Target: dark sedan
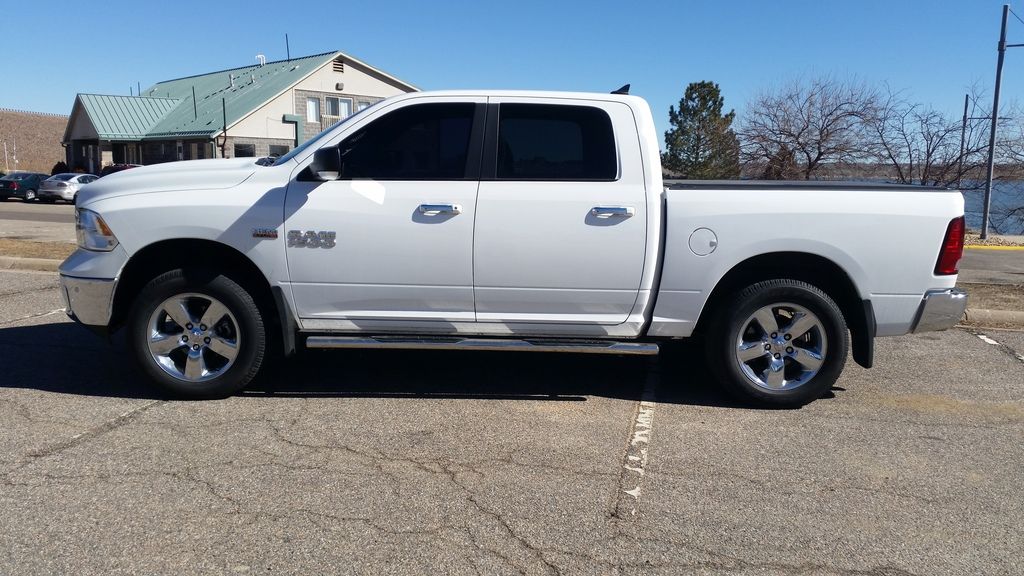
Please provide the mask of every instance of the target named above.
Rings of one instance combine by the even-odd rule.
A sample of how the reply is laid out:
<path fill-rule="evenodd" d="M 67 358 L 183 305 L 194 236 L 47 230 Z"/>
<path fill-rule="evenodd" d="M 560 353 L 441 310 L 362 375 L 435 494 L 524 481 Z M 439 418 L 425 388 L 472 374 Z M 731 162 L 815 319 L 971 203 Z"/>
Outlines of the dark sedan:
<path fill-rule="evenodd" d="M 13 172 L 0 178 L 0 200 L 5 200 L 11 197 L 17 197 L 27 201 L 35 200 L 42 181 L 50 176 L 45 174 L 26 172 Z"/>

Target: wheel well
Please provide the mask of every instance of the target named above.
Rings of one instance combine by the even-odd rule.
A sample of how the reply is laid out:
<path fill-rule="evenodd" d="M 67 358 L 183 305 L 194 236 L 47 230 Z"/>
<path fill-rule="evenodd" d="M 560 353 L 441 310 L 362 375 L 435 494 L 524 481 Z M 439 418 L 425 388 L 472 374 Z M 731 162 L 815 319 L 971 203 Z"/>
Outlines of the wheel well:
<path fill-rule="evenodd" d="M 868 369 L 872 363 L 875 320 L 869 301 L 862 300 L 854 282 L 842 268 L 829 259 L 813 254 L 794 252 L 776 252 L 755 256 L 736 265 L 719 281 L 705 305 L 695 329 L 696 333 L 706 333 L 706 324 L 720 306 L 728 305 L 728 298 L 743 288 L 759 281 L 785 278 L 803 281 L 816 286 L 832 298 L 839 307 L 852 334 L 853 355 L 856 362 Z"/>
<path fill-rule="evenodd" d="M 261 311 L 268 326 L 268 335 L 280 334 L 281 322 L 278 307 L 267 279 L 251 260 L 236 249 L 215 241 L 191 239 L 174 239 L 161 241 L 147 246 L 132 256 L 120 274 L 114 300 L 111 329 L 115 330 L 124 324 L 134 300 L 145 285 L 154 278 L 165 272 L 176 269 L 204 269 L 213 270 L 231 278 L 248 290 Z"/>

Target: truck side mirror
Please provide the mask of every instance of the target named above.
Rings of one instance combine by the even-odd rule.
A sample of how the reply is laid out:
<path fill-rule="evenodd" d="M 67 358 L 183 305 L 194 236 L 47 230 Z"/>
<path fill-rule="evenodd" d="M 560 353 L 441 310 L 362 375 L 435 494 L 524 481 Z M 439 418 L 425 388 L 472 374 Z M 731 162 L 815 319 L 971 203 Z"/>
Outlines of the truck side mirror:
<path fill-rule="evenodd" d="M 311 174 L 321 181 L 336 180 L 340 177 L 342 163 L 340 149 L 336 146 L 330 146 L 316 150 L 313 160 L 309 167 Z"/>

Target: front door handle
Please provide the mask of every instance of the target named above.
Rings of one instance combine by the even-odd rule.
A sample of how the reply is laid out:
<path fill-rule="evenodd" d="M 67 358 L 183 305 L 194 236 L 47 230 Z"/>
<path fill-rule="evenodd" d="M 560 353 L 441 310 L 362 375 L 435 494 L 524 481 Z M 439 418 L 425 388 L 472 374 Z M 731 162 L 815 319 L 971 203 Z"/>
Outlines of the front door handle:
<path fill-rule="evenodd" d="M 454 215 L 461 214 L 462 210 L 462 206 L 457 204 L 421 204 L 418 209 L 421 214 L 428 215 L 436 215 L 449 214 Z"/>
<path fill-rule="evenodd" d="M 633 216 L 636 210 L 632 207 L 615 207 L 599 206 L 591 209 L 591 215 L 600 218 L 620 217 L 627 218 Z"/>

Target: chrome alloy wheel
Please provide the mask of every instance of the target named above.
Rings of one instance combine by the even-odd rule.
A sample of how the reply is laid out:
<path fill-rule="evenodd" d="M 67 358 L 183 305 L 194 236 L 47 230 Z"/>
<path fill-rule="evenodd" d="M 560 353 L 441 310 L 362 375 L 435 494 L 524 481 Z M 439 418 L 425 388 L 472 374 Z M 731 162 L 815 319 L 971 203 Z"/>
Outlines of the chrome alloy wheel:
<path fill-rule="evenodd" d="M 218 377 L 230 368 L 238 355 L 240 336 L 238 323 L 230 311 L 219 301 L 211 296 L 195 293 L 184 293 L 170 297 L 156 308 L 150 318 L 148 347 L 153 361 L 172 377 L 188 382 L 203 382 Z"/>
<path fill-rule="evenodd" d="M 819 372 L 826 358 L 828 341 L 824 326 L 820 319 L 805 307 L 791 303 L 775 303 L 759 309 L 743 322 L 741 330 L 736 342 L 735 359 L 742 373 L 754 384 L 762 388 L 773 391 L 794 389 L 807 383 Z"/>

